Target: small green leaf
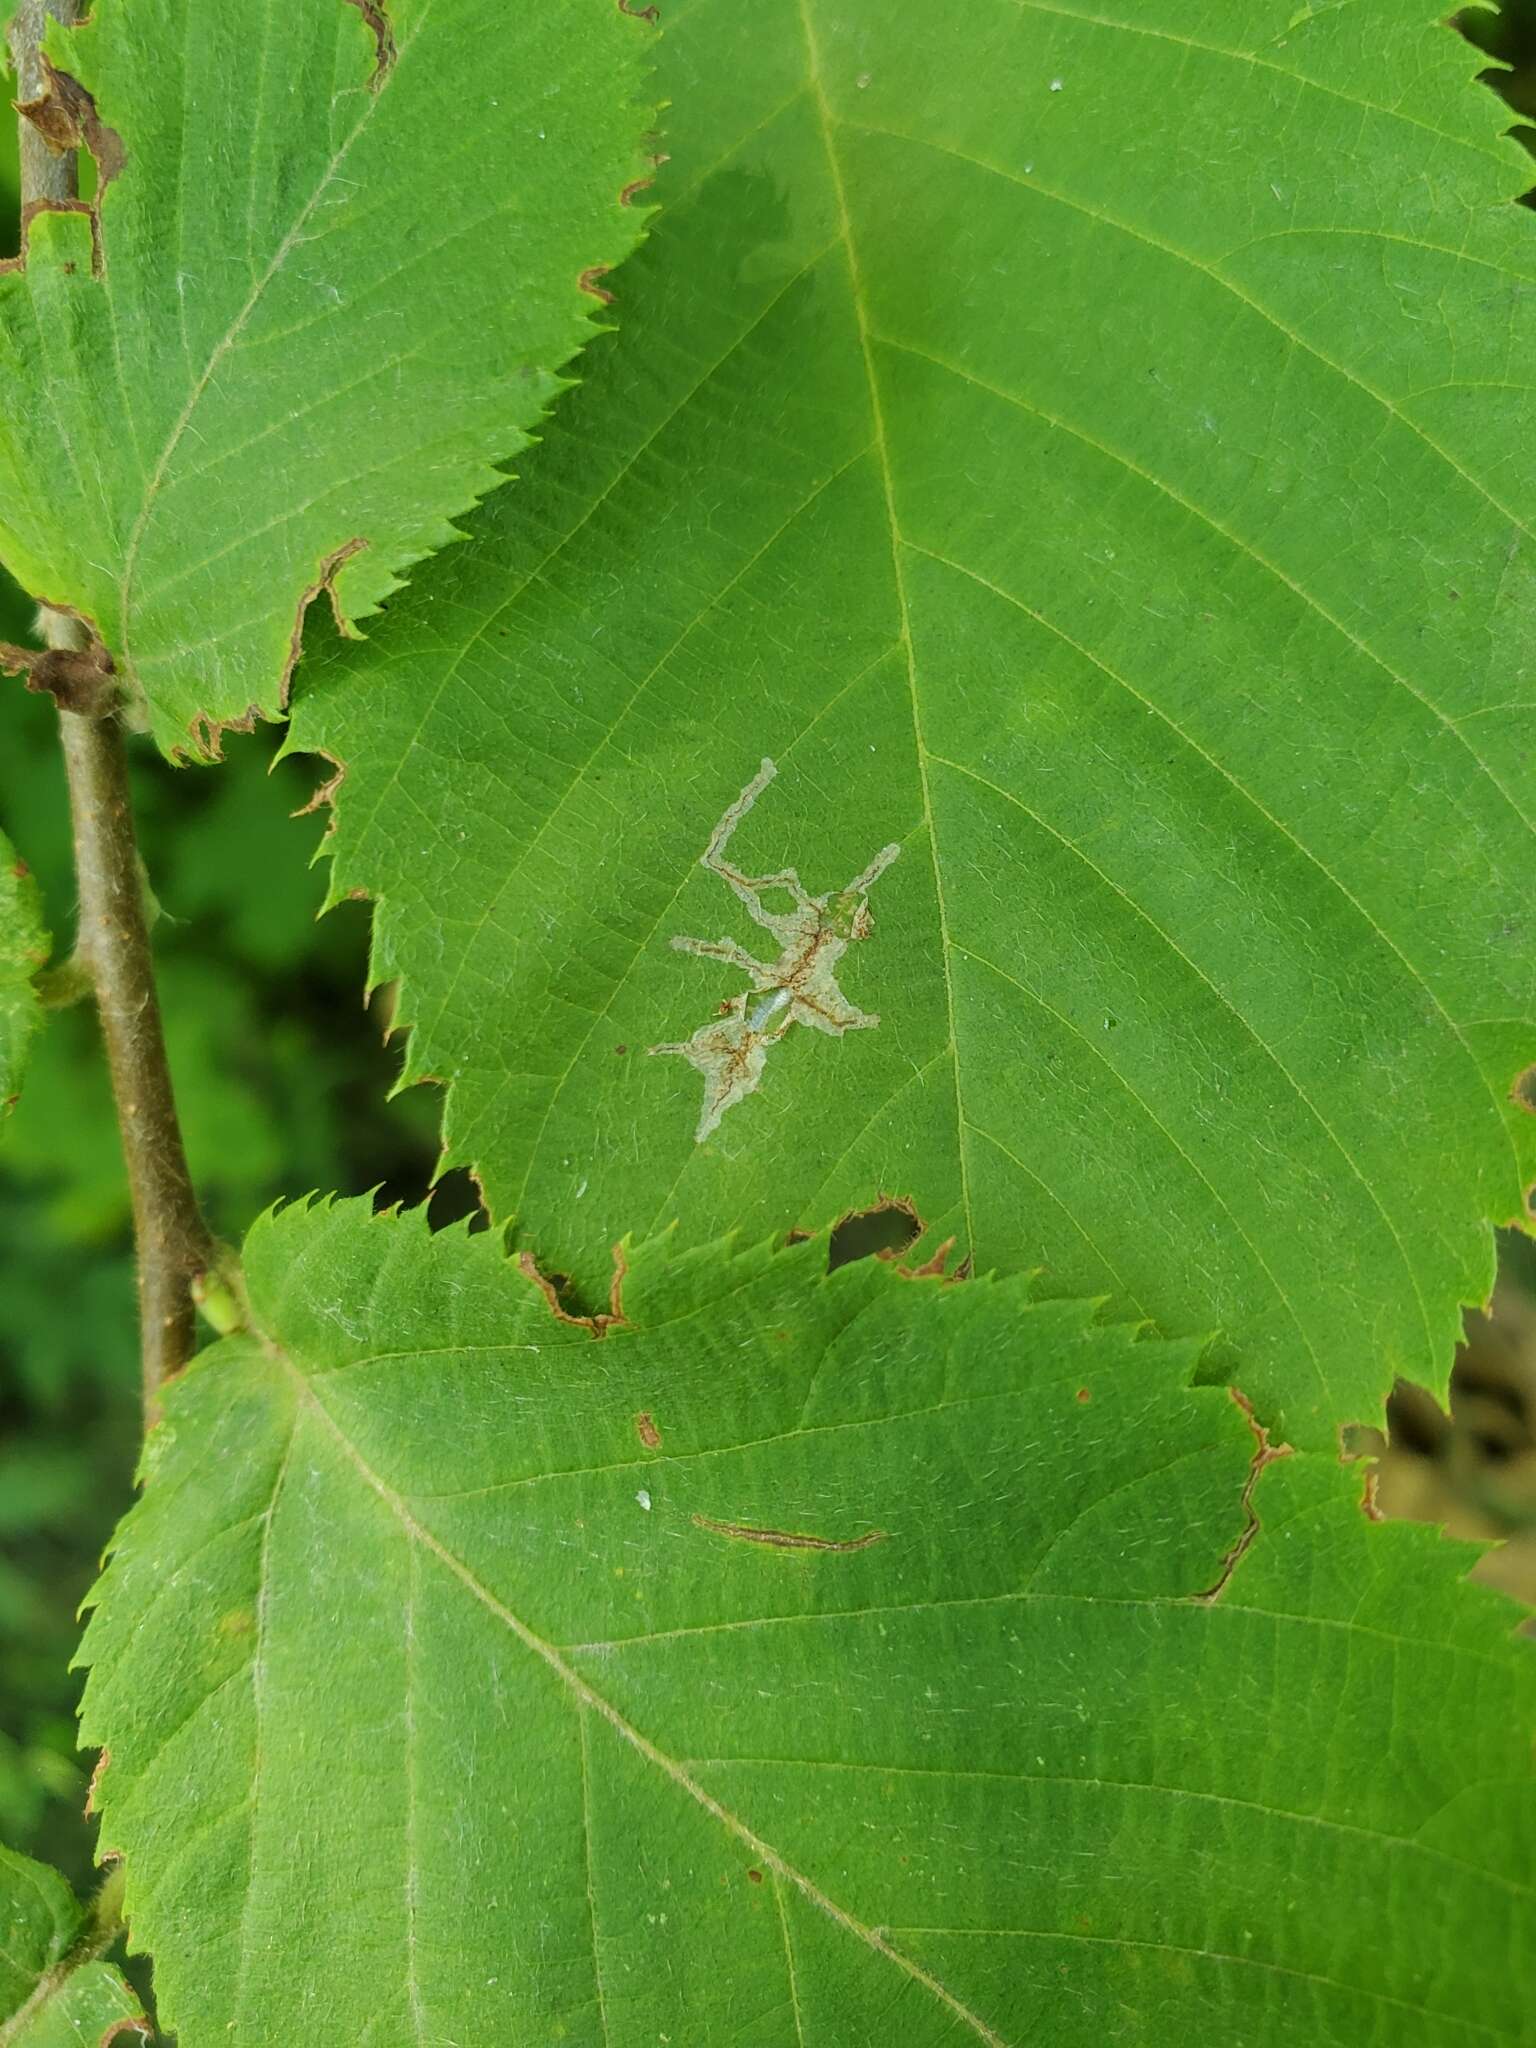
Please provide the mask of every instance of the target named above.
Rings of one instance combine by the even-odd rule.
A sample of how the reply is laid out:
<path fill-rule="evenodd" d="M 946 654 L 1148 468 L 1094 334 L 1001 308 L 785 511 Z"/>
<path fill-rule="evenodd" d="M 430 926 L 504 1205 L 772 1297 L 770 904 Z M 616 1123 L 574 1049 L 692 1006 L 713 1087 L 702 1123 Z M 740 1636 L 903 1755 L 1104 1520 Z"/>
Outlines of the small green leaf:
<path fill-rule="evenodd" d="M 629 252 L 642 219 L 620 196 L 645 170 L 647 25 L 613 0 L 551 0 L 511 10 L 484 0 L 287 0 L 279 7 L 198 5 L 196 0 L 99 0 L 86 27 L 52 34 L 48 49 L 62 76 L 42 114 L 96 154 L 98 201 L 31 220 L 25 267 L 0 280 L 0 554 L 31 593 L 87 613 L 171 751 L 216 749 L 218 724 L 276 713 L 285 696 L 306 603 L 325 589 L 348 623 L 375 609 L 412 564 L 456 535 L 451 520 L 492 487 L 553 395 L 603 296 L 597 276 Z"/>
<path fill-rule="evenodd" d="M 53 1870 L 0 1846 L 0 2048 L 104 2048 L 129 2033 L 148 2034 L 140 2003 L 117 1969 L 99 1959 L 86 1915 L 62 1877 Z"/>
<path fill-rule="evenodd" d="M 1103 1294 L 1170 1333 L 1223 1332 L 1214 1363 L 1308 1444 L 1378 1412 L 1396 1374 L 1443 1386 L 1467 1303 L 1492 1284 L 1491 1222 L 1516 1218 L 1536 1169 L 1536 1123 L 1508 1095 L 1536 1047 L 1531 670 L 1530 362 L 1536 358 L 1536 225 L 1511 199 L 1530 177 L 1465 44 L 1421 10 L 1367 0 L 1293 20 L 1294 0 L 1205 9 L 825 0 L 694 0 L 662 39 L 669 136 L 657 231 L 627 275 L 624 331 L 601 344 L 522 480 L 363 649 L 344 650 L 297 707 L 295 738 L 338 761 L 334 889 L 378 898 L 375 975 L 401 979 L 409 1075 L 443 1082 L 448 1162 L 475 1168 L 495 1215 L 596 1299 L 608 1246 L 622 1232 L 810 1229 L 897 1192 L 987 1268 L 1045 1268 L 1053 1289 Z M 764 754 L 780 771 L 737 831 L 731 857 L 764 874 L 793 862 L 812 895 L 839 888 L 889 841 L 902 844 L 840 985 L 877 1028 L 788 1031 L 700 1143 L 700 1075 L 656 1044 L 740 1053 L 742 970 L 672 951 L 676 937 L 755 948 L 764 936 L 699 855 Z"/>
<path fill-rule="evenodd" d="M 42 1017 L 35 977 L 46 964 L 51 944 L 43 925 L 40 900 L 35 881 L 5 835 L 0 832 L 0 1115 L 9 1110 L 15 1100 L 26 1055 Z"/>
<path fill-rule="evenodd" d="M 1335 1458 L 1269 1455 L 1224 1391 L 1186 1387 L 1194 1351 L 1096 1325 L 1083 1304 L 1029 1304 L 1022 1283 L 908 1281 L 874 1260 L 824 1274 L 825 1243 L 734 1254 L 651 1245 L 620 1259 L 616 1322 L 570 1323 L 494 1243 L 349 1204 L 285 1210 L 257 1225 L 244 1254 L 254 1329 L 215 1347 L 172 1388 L 88 1629 L 85 1737 L 111 1749 L 98 1789 L 105 1840 L 127 1855 L 129 1913 L 182 2048 L 262 2048 L 281 2040 L 618 2048 L 1048 2042 L 1054 2048 L 1242 2042 L 1245 2048 L 1345 2048 L 1378 2038 L 1440 2048 L 1523 2039 L 1536 1986 L 1530 1961 L 1536 1669 L 1502 1599 L 1459 1580 L 1466 1555 L 1421 1529 L 1370 1524 Z"/>

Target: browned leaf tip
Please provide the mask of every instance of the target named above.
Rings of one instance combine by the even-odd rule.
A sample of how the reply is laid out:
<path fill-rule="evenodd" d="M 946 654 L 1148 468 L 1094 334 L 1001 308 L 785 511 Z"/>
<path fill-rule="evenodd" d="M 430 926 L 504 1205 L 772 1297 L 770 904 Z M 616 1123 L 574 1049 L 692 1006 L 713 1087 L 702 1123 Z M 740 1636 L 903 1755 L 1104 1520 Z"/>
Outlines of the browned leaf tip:
<path fill-rule="evenodd" d="M 605 304 L 614 304 L 614 295 L 597 281 L 607 274 L 611 265 L 592 265 L 581 272 L 578 281 L 578 288 Z"/>

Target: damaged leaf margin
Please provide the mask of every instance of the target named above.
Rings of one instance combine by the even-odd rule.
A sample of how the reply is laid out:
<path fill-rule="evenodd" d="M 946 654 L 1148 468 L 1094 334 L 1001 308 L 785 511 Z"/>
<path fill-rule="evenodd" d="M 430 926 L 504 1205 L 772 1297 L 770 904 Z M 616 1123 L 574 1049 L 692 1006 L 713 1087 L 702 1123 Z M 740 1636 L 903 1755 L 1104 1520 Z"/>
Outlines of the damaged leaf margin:
<path fill-rule="evenodd" d="M 79 616 L 115 665 L 125 694 L 173 758 L 217 758 L 222 732 L 283 715 L 307 605 L 324 590 L 343 633 L 353 633 L 421 559 L 460 536 L 452 521 L 496 486 L 567 378 L 561 368 L 599 327 L 584 278 L 622 263 L 649 216 L 629 202 L 655 157 L 646 24 L 571 0 L 481 34 L 473 8 L 425 14 L 398 30 L 386 0 L 301 0 L 277 16 L 172 3 L 189 14 L 185 34 L 144 40 L 128 0 L 100 0 L 85 23 L 47 26 L 43 83 L 21 110 L 52 151 L 83 147 L 97 160 L 95 196 L 29 208 L 21 259 L 0 268 L 0 550 L 16 579 L 39 600 Z M 447 175 L 435 190 L 428 134 L 446 96 L 486 123 L 484 189 Z M 182 155 L 220 164 L 224 181 L 248 185 L 247 250 L 215 251 L 230 227 L 213 186 L 181 181 Z M 194 84 L 212 72 L 252 81 L 252 103 L 221 102 Z M 361 224 L 393 206 L 400 231 L 387 264 Z M 279 121 L 286 136 L 282 176 L 259 141 Z M 506 115 L 529 100 L 529 77 L 547 80 L 528 120 Z M 495 306 L 500 348 L 487 356 L 482 335 Z M 323 285 L 297 253 L 323 248 Z"/>

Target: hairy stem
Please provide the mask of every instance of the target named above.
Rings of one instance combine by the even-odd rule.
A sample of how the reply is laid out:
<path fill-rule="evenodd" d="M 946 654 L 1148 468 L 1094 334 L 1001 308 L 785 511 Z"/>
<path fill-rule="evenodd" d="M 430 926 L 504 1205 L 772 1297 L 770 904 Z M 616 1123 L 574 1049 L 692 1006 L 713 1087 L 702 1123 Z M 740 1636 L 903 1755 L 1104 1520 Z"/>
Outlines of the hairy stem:
<path fill-rule="evenodd" d="M 79 957 L 95 993 L 112 1083 L 132 1204 L 138 1262 L 145 1425 L 157 1418 L 160 1385 L 189 1358 L 196 1333 L 191 1281 L 214 1261 L 214 1248 L 199 1209 L 187 1164 L 163 1036 L 135 834 L 124 731 L 108 698 L 79 709 L 59 708 L 61 737 L 68 778 L 79 905 Z M 41 98 L 49 85 L 40 47 L 48 18 L 71 23 L 79 13 L 79 0 L 22 0 L 10 30 L 20 103 Z M 22 209 L 72 198 L 77 191 L 75 155 L 54 152 L 29 120 L 20 120 Z M 88 631 L 72 616 L 45 606 L 39 616 L 39 634 L 51 649 L 84 651 L 91 645 Z"/>

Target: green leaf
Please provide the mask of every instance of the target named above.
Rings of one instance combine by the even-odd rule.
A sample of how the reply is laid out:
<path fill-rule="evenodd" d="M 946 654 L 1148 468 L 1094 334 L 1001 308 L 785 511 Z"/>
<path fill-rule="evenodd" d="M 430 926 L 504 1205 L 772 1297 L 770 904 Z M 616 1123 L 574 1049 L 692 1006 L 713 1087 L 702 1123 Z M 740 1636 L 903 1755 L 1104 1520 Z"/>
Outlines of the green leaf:
<path fill-rule="evenodd" d="M 673 103 L 657 233 L 626 276 L 624 334 L 601 345 L 520 483 L 362 649 L 340 652 L 296 709 L 295 740 L 340 761 L 334 887 L 377 897 L 376 975 L 403 976 L 409 1075 L 444 1081 L 449 1159 L 475 1167 L 494 1212 L 595 1299 L 609 1243 L 625 1230 L 816 1227 L 886 1190 L 914 1197 L 936 1240 L 955 1232 L 983 1268 L 1032 1268 L 1177 1333 L 1224 1331 L 1214 1363 L 1308 1443 L 1378 1410 L 1396 1373 L 1443 1385 L 1464 1303 L 1492 1284 L 1490 1221 L 1515 1218 L 1536 1168 L 1536 1129 L 1507 1098 L 1536 1041 L 1529 546 L 1536 233 L 1510 197 L 1530 174 L 1462 42 L 1416 10 L 1371 0 L 1294 19 L 1293 0 L 1124 8 L 698 0 L 668 26 L 661 79 Z M 871 898 L 875 932 L 844 964 L 844 992 L 881 1023 L 837 1039 L 796 1028 L 769 1049 L 760 1082 L 697 1144 L 700 1075 L 646 1047 L 685 1041 L 744 989 L 742 973 L 670 951 L 674 936 L 769 943 L 698 857 L 764 754 L 780 766 L 731 849 L 752 870 L 795 863 L 813 895 L 839 887 L 888 841 L 904 849 Z"/>
<path fill-rule="evenodd" d="M 116 1968 L 100 1960 L 85 1914 L 62 1877 L 53 1870 L 0 1846 L 0 2048 L 101 2048 L 129 2033 L 148 2034 L 139 2000 Z"/>
<path fill-rule="evenodd" d="M 277 8 L 199 6 L 192 0 L 101 0 L 88 27 L 50 35 L 52 61 L 95 100 L 58 86 L 54 114 L 80 131 L 98 159 L 99 211 L 48 212 L 30 222 L 26 267 L 0 281 L 0 555 L 31 592 L 86 612 L 148 710 L 165 749 L 216 750 L 218 724 L 275 713 L 284 699 L 306 604 L 324 588 L 348 623 L 376 608 L 410 565 L 455 536 L 452 518 L 493 486 L 556 390 L 602 296 L 595 275 L 627 254 L 641 223 L 620 192 L 642 174 L 647 24 L 610 0 L 557 0 L 512 12 L 483 0 L 291 0 Z"/>
<path fill-rule="evenodd" d="M 825 1243 L 728 1255 L 655 1244 L 628 1255 L 616 1326 L 563 1323 L 493 1242 L 352 1203 L 285 1210 L 257 1225 L 245 1253 L 255 1332 L 217 1346 L 172 1389 L 87 1633 L 86 1739 L 111 1749 L 98 1789 L 104 1841 L 127 1854 L 129 1913 L 182 2048 L 251 2048 L 277 2040 L 649 2048 L 652 2043 L 1052 2043 L 1241 2041 L 1245 2048 L 1352 2048 L 1378 2038 L 1449 2048 L 1524 2037 L 1530 2004 L 1533 1664 L 1500 1598 L 1459 1581 L 1466 1554 L 1411 1526 L 1372 1526 L 1333 1456 L 1266 1457 L 1226 1393 L 1185 1386 L 1195 1351 L 1095 1325 L 1083 1304 L 1029 1304 L 1021 1283 L 906 1281 L 875 1260 L 824 1275 Z"/>
<path fill-rule="evenodd" d="M 30 1043 L 41 1021 L 41 1008 L 35 982 L 36 973 L 47 963 L 51 943 L 42 923 L 41 907 L 35 880 L 4 834 L 0 832 L 0 1115 L 13 1107 Z"/>

